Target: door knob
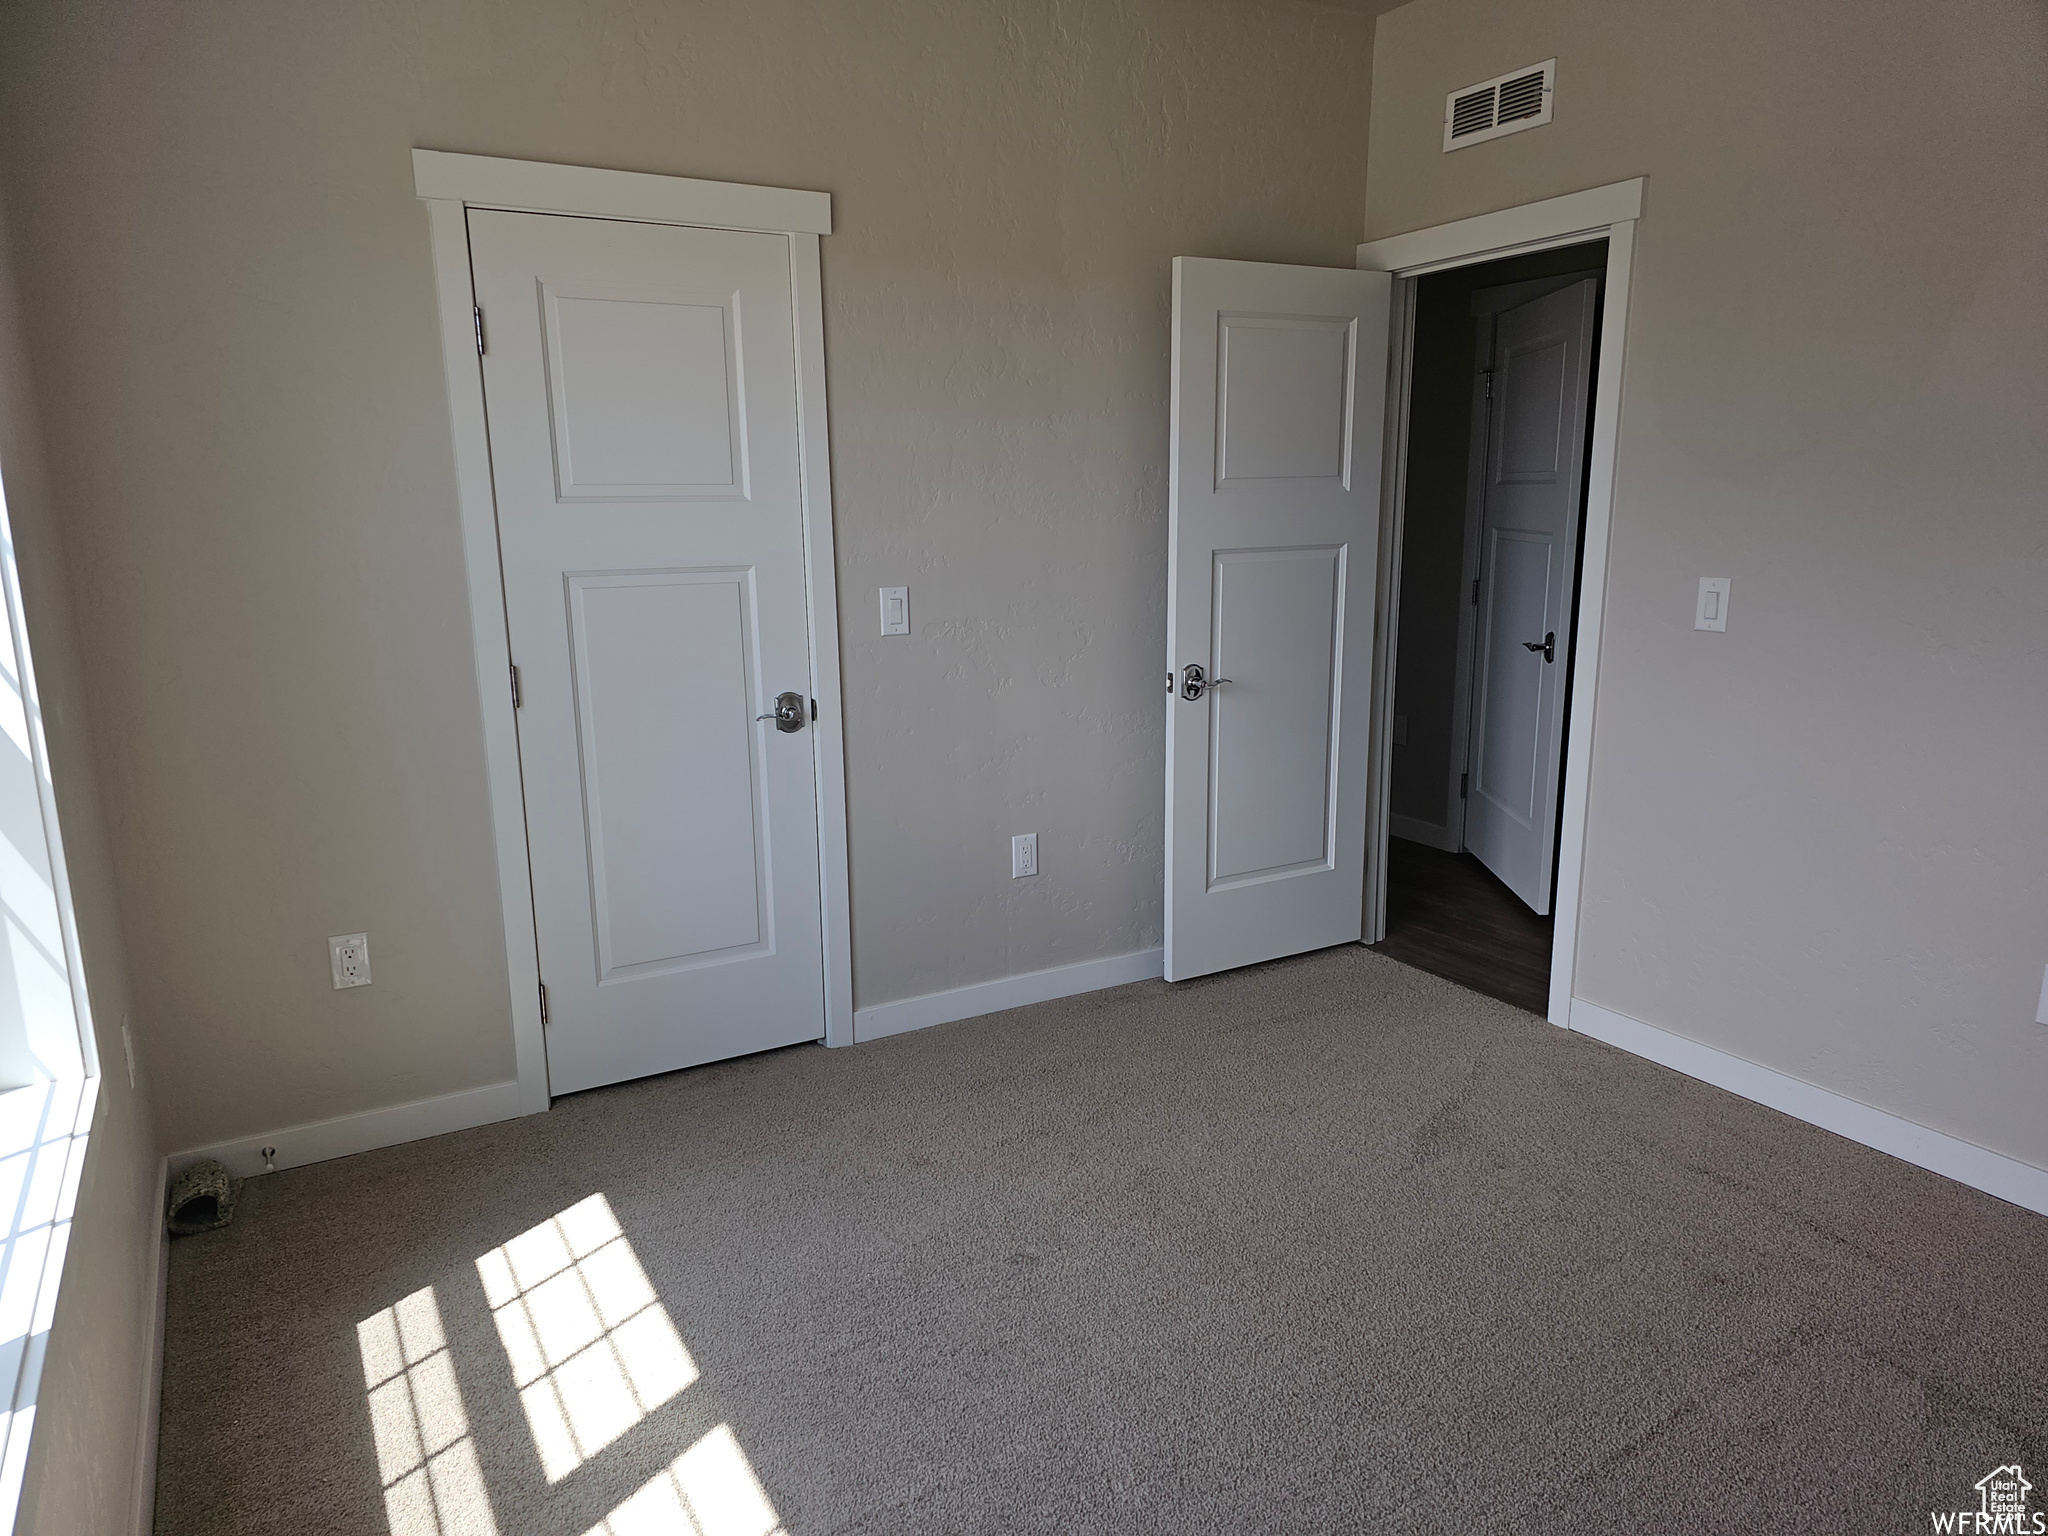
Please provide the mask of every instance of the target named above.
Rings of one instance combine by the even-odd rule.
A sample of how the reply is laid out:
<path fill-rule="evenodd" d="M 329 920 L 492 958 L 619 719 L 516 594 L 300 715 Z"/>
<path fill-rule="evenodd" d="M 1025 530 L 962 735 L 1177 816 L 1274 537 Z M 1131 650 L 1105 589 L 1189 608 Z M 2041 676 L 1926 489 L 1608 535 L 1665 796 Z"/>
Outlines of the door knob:
<path fill-rule="evenodd" d="M 774 711 L 756 717 L 756 722 L 774 720 L 778 732 L 793 733 L 802 729 L 806 722 L 805 702 L 803 696 L 790 690 L 777 694 Z"/>
<path fill-rule="evenodd" d="M 1542 642 L 1522 642 L 1526 650 L 1534 652 L 1541 652 L 1546 663 L 1554 662 L 1554 642 L 1555 636 L 1554 632 L 1547 632 Z"/>
<path fill-rule="evenodd" d="M 1199 663 L 1189 663 L 1183 669 L 1180 691 L 1181 697 L 1190 701 L 1196 701 L 1202 698 L 1205 692 L 1214 690 L 1230 684 L 1232 680 L 1225 678 L 1208 678 L 1204 669 Z"/>

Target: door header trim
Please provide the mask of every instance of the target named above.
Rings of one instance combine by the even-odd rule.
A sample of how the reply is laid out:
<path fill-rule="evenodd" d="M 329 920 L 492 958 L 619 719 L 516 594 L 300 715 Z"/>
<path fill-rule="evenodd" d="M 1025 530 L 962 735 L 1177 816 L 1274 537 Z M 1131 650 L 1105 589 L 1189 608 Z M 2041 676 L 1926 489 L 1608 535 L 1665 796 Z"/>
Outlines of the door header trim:
<path fill-rule="evenodd" d="M 665 175 L 576 166 L 415 148 L 411 151 L 417 198 L 457 202 L 467 206 L 681 224 L 770 233 L 827 235 L 832 232 L 831 197 L 829 193 L 745 185 Z"/>
<path fill-rule="evenodd" d="M 1356 247 L 1358 267 L 1412 277 L 1440 267 L 1466 265 L 1497 252 L 1518 254 L 1582 237 L 1599 238 L 1613 225 L 1640 218 L 1645 178 L 1636 178 L 1367 242 Z"/>

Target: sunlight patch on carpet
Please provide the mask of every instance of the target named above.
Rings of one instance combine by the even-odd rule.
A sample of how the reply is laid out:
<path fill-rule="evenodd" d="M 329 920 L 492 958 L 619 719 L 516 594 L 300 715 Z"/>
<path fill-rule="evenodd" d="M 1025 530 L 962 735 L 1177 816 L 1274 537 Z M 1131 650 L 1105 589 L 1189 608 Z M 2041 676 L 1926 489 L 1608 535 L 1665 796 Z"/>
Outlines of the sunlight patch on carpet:
<path fill-rule="evenodd" d="M 698 1370 L 601 1192 L 591 1196 L 478 1258 L 477 1266 L 547 1480 L 557 1483 L 697 1380 Z"/>
<path fill-rule="evenodd" d="M 367 1389 L 367 1399 L 391 1536 L 498 1536 L 499 1530 L 481 1472 L 434 1289 L 424 1287 L 358 1324 L 358 1341 Z"/>
<path fill-rule="evenodd" d="M 723 1423 L 706 1434 L 669 1467 L 645 1485 L 584 1536 L 783 1536 L 778 1516 L 731 1429 Z"/>

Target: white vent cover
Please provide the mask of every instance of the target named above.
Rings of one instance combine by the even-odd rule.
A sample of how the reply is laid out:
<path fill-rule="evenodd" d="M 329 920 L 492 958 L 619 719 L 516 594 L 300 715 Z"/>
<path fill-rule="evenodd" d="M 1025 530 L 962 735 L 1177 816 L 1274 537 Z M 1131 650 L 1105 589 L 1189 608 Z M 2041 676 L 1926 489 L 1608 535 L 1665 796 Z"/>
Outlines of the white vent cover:
<path fill-rule="evenodd" d="M 1443 150 L 1447 151 L 1551 122 L 1553 101 L 1555 58 L 1450 93 L 1445 102 Z"/>

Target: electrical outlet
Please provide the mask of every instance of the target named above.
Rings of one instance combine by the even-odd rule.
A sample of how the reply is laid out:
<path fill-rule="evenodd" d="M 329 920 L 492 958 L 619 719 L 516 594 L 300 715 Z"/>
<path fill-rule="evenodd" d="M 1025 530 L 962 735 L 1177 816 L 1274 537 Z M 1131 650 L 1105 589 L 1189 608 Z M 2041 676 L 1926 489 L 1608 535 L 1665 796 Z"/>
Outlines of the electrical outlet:
<path fill-rule="evenodd" d="M 1024 878 L 1034 876 L 1038 873 L 1038 859 L 1036 833 L 1012 836 L 1012 878 Z"/>
<path fill-rule="evenodd" d="M 333 988 L 338 989 L 369 985 L 372 980 L 367 934 L 357 934 L 330 937 L 329 941 Z"/>
<path fill-rule="evenodd" d="M 2037 1022 L 2044 1025 L 2048 1025 L 2048 968 L 2044 968 L 2043 984 L 2039 1004 L 2037 1008 Z"/>

